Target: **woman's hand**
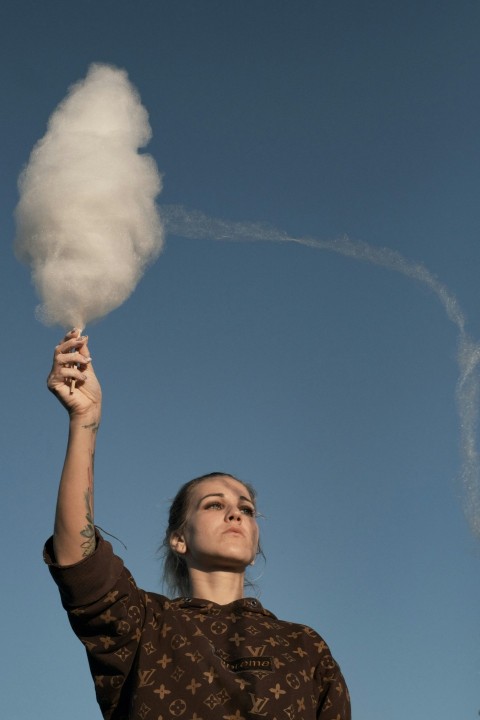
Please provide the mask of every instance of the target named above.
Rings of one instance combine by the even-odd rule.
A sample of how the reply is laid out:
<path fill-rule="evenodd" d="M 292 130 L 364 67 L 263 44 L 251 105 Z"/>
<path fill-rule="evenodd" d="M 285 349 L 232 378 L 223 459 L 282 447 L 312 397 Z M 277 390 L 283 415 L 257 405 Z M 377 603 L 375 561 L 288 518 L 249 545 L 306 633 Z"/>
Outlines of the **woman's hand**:
<path fill-rule="evenodd" d="M 60 344 L 55 349 L 52 368 L 47 380 L 47 385 L 50 391 L 55 395 L 68 411 L 71 418 L 75 416 L 84 416 L 93 413 L 100 416 L 102 392 L 94 371 L 88 349 L 88 338 L 81 335 L 80 330 L 74 329 L 68 333 Z"/>

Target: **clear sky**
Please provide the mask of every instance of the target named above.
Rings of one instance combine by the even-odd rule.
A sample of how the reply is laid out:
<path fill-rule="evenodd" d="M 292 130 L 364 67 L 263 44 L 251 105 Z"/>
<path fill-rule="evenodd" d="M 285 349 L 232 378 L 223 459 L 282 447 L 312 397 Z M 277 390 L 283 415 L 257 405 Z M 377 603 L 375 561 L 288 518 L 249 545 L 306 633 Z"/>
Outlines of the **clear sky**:
<path fill-rule="evenodd" d="M 180 483 L 203 472 L 223 469 L 258 487 L 266 565 L 256 568 L 261 601 L 281 618 L 308 623 L 325 636 L 349 683 L 355 720 L 474 720 L 480 709 L 480 546 L 463 511 L 469 496 L 462 484 L 461 424 L 455 401 L 458 329 L 427 284 L 372 263 L 293 243 L 231 242 L 168 235 L 166 249 L 124 305 L 88 329 L 95 366 L 104 387 L 105 407 L 96 460 L 96 522 L 127 544 L 113 543 L 141 586 L 160 592 L 160 565 L 155 551 L 162 538 L 167 504 Z M 1 457 L 4 510 L 2 525 L 2 716 L 12 720 L 100 718 L 82 646 L 71 634 L 54 586 L 41 559 L 41 548 L 52 527 L 56 489 L 66 441 L 66 415 L 44 386 L 52 351 L 63 330 L 44 327 L 33 318 L 36 299 L 27 268 L 16 262 L 12 250 L 18 175 L 56 106 L 94 60 L 126 69 L 150 114 L 153 139 L 148 147 L 164 176 L 159 205 L 178 204 L 228 222 L 265 222 L 292 236 L 330 240 L 347 236 L 374 249 L 391 248 L 417 267 L 420 262 L 457 298 L 473 342 L 480 341 L 480 132 L 480 4 L 475 0 L 333 1 L 235 0 L 3 0 L 0 10 L 1 251 L 0 282 L 3 342 Z"/>

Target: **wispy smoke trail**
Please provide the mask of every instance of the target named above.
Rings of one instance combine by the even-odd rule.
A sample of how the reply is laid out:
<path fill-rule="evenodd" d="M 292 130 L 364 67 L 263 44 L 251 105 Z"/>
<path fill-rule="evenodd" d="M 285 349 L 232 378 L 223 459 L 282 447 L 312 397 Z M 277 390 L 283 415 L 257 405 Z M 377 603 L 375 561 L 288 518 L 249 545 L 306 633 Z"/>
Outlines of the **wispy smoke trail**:
<path fill-rule="evenodd" d="M 427 286 L 437 297 L 443 307 L 448 318 L 457 327 L 458 341 L 457 361 L 459 373 L 456 390 L 456 401 L 460 421 L 461 449 L 461 478 L 465 493 L 465 512 L 473 533 L 480 538 L 480 465 L 477 447 L 478 403 L 480 392 L 480 344 L 473 341 L 465 331 L 466 320 L 455 296 L 422 264 L 409 261 L 397 252 L 387 248 L 380 248 L 345 237 L 330 241 L 319 240 L 306 237 L 293 237 L 268 225 L 252 223 L 230 222 L 209 217 L 198 211 L 192 211 L 177 205 L 163 205 L 160 209 L 167 233 L 190 239 L 210 239 L 220 241 L 251 242 L 257 241 L 294 243 L 315 249 L 331 251 L 354 259 L 364 261 L 396 271 Z"/>
<path fill-rule="evenodd" d="M 162 186 L 154 160 L 150 156 L 138 153 L 138 149 L 147 144 L 151 136 L 147 113 L 125 72 L 109 66 L 93 64 L 86 78 L 72 87 L 69 93 L 50 118 L 47 133 L 36 145 L 19 181 L 20 199 L 16 211 L 17 232 L 15 248 L 18 259 L 31 264 L 33 281 L 43 304 L 36 311 L 44 323 L 83 328 L 87 323 L 108 313 L 126 300 L 135 288 L 147 264 L 157 257 L 163 246 L 163 231 L 154 200 Z"/>

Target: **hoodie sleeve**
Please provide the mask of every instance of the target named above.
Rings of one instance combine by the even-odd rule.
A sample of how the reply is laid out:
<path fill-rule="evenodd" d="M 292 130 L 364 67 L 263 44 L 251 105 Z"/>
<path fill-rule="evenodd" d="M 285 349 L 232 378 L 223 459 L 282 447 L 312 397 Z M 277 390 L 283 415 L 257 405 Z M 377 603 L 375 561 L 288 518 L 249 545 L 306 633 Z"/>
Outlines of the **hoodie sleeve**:
<path fill-rule="evenodd" d="M 59 590 L 63 607 L 67 612 L 72 629 L 85 647 L 99 705 L 105 718 L 119 718 L 128 717 L 127 701 L 133 668 L 145 619 L 146 598 L 144 592 L 137 587 L 129 571 L 125 568 L 122 560 L 114 554 L 110 544 L 97 533 L 97 543 L 95 552 L 75 565 L 61 566 L 55 562 L 52 538 L 47 541 L 44 551 L 44 559 Z"/>

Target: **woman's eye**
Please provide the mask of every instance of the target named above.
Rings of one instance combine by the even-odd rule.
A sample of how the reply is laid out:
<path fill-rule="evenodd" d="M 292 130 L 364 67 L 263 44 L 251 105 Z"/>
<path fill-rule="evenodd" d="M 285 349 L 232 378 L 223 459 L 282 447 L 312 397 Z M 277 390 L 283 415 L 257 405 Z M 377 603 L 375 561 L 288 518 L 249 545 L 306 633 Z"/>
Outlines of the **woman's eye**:
<path fill-rule="evenodd" d="M 223 510 L 224 508 L 223 503 L 216 501 L 209 503 L 205 505 L 205 510 Z M 255 509 L 249 506 L 244 506 L 239 508 L 240 512 L 245 515 L 249 517 L 255 517 L 256 513 Z"/>

